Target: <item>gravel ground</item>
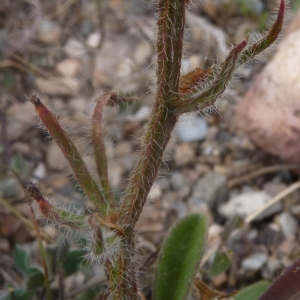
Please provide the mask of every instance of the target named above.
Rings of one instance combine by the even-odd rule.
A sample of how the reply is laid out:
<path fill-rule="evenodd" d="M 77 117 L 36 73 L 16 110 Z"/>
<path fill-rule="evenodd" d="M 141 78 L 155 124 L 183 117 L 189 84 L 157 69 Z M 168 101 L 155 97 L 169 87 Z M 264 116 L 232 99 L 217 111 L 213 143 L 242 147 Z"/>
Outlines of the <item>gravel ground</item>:
<path fill-rule="evenodd" d="M 144 1 L 132 0 L 128 1 L 106 0 L 101 8 L 96 6 L 95 2 L 87 0 L 12 2 L 6 0 L 0 10 L 0 144 L 1 164 L 14 168 L 23 180 L 29 179 L 37 183 L 43 192 L 56 203 L 73 203 L 78 209 L 89 208 L 89 204 L 83 201 L 60 150 L 41 126 L 27 97 L 37 93 L 46 105 L 54 111 L 84 156 L 90 171 L 95 173 L 89 136 L 89 126 L 95 98 L 105 91 L 113 91 L 125 97 L 132 97 L 133 101 L 117 107 L 106 107 L 105 112 L 105 142 L 108 159 L 110 181 L 117 197 L 122 193 L 137 156 L 143 126 L 147 123 L 154 94 L 155 58 L 155 5 Z M 273 53 L 267 53 L 260 61 L 240 68 L 237 79 L 229 88 L 226 95 L 212 108 L 199 114 L 184 115 L 176 127 L 166 150 L 161 171 L 149 195 L 149 200 L 136 227 L 138 244 L 137 260 L 141 266 L 140 282 L 145 295 L 150 298 L 152 277 L 158 250 L 169 228 L 192 211 L 208 215 L 210 227 L 207 247 L 200 276 L 209 285 L 221 291 L 230 292 L 262 279 L 272 280 L 286 267 L 290 265 L 300 253 L 299 238 L 300 194 L 296 190 L 255 217 L 252 213 L 298 180 L 294 165 L 288 164 L 256 147 L 247 136 L 237 128 L 234 116 L 236 105 L 251 86 L 256 75 L 272 57 Z M 277 8 L 272 0 L 230 1 L 204 1 L 193 3 L 187 18 L 186 44 L 182 70 L 186 72 L 198 66 L 209 66 L 229 49 L 230 45 L 254 30 L 264 29 L 270 12 Z M 0 197 L 0 299 L 9 285 L 22 286 L 24 278 L 13 266 L 12 252 L 16 244 L 21 244 L 30 254 L 33 261 L 39 265 L 36 233 L 3 204 L 8 203 L 29 220 L 30 212 L 17 179 L 6 169 L 1 167 Z M 103 272 L 97 265 L 92 267 L 93 276 L 81 271 L 65 279 L 66 293 L 87 290 L 86 284 L 97 278 L 96 284 L 106 279 Z M 224 251 L 230 255 L 230 267 L 212 277 L 209 272 L 216 254 Z M 48 225 L 41 228 L 53 243 L 62 236 Z M 245 224 L 232 230 L 228 224 L 237 214 L 245 220 Z M 195 292 L 192 299 L 200 299 Z"/>

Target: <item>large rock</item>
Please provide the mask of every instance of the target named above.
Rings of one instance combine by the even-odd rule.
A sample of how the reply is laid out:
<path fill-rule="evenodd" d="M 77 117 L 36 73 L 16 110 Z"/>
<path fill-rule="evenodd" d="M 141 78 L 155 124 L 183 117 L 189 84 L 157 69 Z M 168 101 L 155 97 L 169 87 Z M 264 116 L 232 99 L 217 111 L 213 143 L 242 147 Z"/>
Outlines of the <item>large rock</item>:
<path fill-rule="evenodd" d="M 255 143 L 267 151 L 275 155 L 288 162 L 300 162 L 300 68 L 300 57 L 299 53 L 300 45 L 300 29 L 289 34 L 282 42 L 274 58 L 257 78 L 253 86 L 239 104 L 236 113 L 236 119 L 238 126 L 250 136 Z"/>

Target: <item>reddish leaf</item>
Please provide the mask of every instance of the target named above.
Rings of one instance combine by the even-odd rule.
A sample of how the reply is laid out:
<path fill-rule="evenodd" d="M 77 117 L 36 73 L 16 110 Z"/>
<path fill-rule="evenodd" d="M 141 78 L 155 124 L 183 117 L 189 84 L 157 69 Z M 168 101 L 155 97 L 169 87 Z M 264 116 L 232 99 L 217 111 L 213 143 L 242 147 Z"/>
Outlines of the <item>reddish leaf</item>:
<path fill-rule="evenodd" d="M 283 274 L 278 277 L 270 287 L 258 300 L 295 300 L 300 299 L 300 257 L 296 262 L 291 265 Z"/>

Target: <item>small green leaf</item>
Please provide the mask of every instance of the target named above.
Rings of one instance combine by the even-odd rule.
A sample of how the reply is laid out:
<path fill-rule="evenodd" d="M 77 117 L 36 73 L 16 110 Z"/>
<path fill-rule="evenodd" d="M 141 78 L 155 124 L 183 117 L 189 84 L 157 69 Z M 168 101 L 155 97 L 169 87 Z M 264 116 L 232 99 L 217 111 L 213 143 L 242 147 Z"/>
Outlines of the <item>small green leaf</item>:
<path fill-rule="evenodd" d="M 259 299 L 259 298 L 265 290 L 269 287 L 270 283 L 267 281 L 260 281 L 250 285 L 243 289 L 235 295 L 234 299 L 237 300 L 255 300 Z"/>
<path fill-rule="evenodd" d="M 34 292 L 30 291 L 28 291 L 24 288 L 19 288 L 10 292 L 10 295 L 3 299 L 0 300 L 24 300 L 33 299 Z"/>
<path fill-rule="evenodd" d="M 22 178 L 28 177 L 31 170 L 29 163 L 25 160 L 19 155 L 16 155 L 12 157 L 10 164 L 10 168 L 12 169 Z"/>
<path fill-rule="evenodd" d="M 1 178 L 0 185 L 0 191 L 2 195 L 6 198 L 14 197 L 18 197 L 21 193 L 21 189 L 19 181 L 15 178 L 8 178 L 10 177 L 2 179 Z"/>
<path fill-rule="evenodd" d="M 30 275 L 30 276 L 35 273 L 40 272 L 42 271 L 37 267 L 33 267 L 31 266 L 29 270 L 28 275 Z"/>
<path fill-rule="evenodd" d="M 231 263 L 230 259 L 226 253 L 222 252 L 218 252 L 215 256 L 215 257 L 209 272 L 209 276 L 213 277 L 227 270 L 231 264 Z"/>
<path fill-rule="evenodd" d="M 300 0 L 295 0 L 292 7 L 294 11 L 295 9 L 295 11 L 298 10 L 300 7 Z"/>
<path fill-rule="evenodd" d="M 35 272 L 30 275 L 26 283 L 26 287 L 28 291 L 30 291 L 44 286 L 45 278 L 43 273 L 39 271 L 40 272 Z"/>
<path fill-rule="evenodd" d="M 66 258 L 63 263 L 63 268 L 65 275 L 65 276 L 69 276 L 73 274 L 78 271 L 80 265 L 83 259 L 83 257 L 86 253 L 82 250 L 74 250 L 70 252 L 69 252 Z"/>
<path fill-rule="evenodd" d="M 162 249 L 155 281 L 154 288 L 155 300 L 162 300 L 168 299 L 177 300 L 184 300 L 188 294 L 190 286 L 193 282 L 196 271 L 200 264 L 203 250 L 205 246 L 207 231 L 207 224 L 204 216 L 193 214 L 180 221 L 171 231 Z"/>
<path fill-rule="evenodd" d="M 2 86 L 9 92 L 13 90 L 13 89 L 16 85 L 16 80 L 14 72 L 10 69 L 12 68 L 1 68 L 0 71 L 0 82 L 1 86 Z"/>
<path fill-rule="evenodd" d="M 99 293 L 99 290 L 94 288 L 92 289 L 90 289 L 86 291 L 80 296 L 78 300 L 85 300 L 96 299 L 96 297 Z"/>
<path fill-rule="evenodd" d="M 26 251 L 18 245 L 16 245 L 13 251 L 13 257 L 14 263 L 17 269 L 27 275 L 29 275 L 31 272 L 30 262 L 29 261 L 29 257 Z"/>

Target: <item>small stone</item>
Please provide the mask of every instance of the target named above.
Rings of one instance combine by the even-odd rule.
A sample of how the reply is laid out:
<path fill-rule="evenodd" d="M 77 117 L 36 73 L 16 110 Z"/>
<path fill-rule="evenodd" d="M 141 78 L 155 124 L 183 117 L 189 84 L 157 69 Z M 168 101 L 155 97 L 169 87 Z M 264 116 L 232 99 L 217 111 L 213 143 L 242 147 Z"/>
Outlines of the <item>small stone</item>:
<path fill-rule="evenodd" d="M 47 149 L 46 158 L 47 163 L 50 169 L 58 171 L 59 170 L 61 170 L 66 167 L 66 160 L 61 150 L 57 144 L 55 143 L 51 143 Z"/>
<path fill-rule="evenodd" d="M 38 29 L 38 38 L 43 42 L 48 45 L 53 45 L 58 44 L 62 33 L 60 28 L 55 22 L 47 20 L 42 20 Z"/>
<path fill-rule="evenodd" d="M 115 152 L 116 157 L 122 157 L 131 154 L 133 152 L 132 149 L 132 144 L 130 142 L 126 141 L 121 141 L 123 142 L 118 143 L 116 147 Z"/>
<path fill-rule="evenodd" d="M 150 117 L 151 109 L 149 106 L 142 106 L 133 116 L 129 116 L 128 115 L 127 120 L 131 121 L 135 121 L 142 122 L 148 121 L 149 117 Z"/>
<path fill-rule="evenodd" d="M 278 194 L 283 191 L 283 190 L 287 188 L 287 185 L 281 182 L 268 182 L 263 185 L 263 190 L 267 192 L 270 196 L 274 196 Z"/>
<path fill-rule="evenodd" d="M 64 77 L 60 77 L 58 78 L 45 79 L 43 78 L 37 78 L 35 83 L 40 92 L 50 95 L 54 95 L 67 96 L 77 94 L 79 93 L 79 91 L 81 83 L 78 78 Z"/>
<path fill-rule="evenodd" d="M 99 32 L 92 32 L 94 33 L 90 33 L 88 37 L 86 42 L 88 47 L 92 48 L 96 48 L 99 47 L 101 39 L 101 36 Z"/>
<path fill-rule="evenodd" d="M 60 75 L 72 77 L 76 75 L 77 75 L 81 68 L 81 64 L 80 63 L 77 59 L 73 58 L 70 58 L 66 59 L 57 64 L 56 69 L 56 70 Z"/>
<path fill-rule="evenodd" d="M 36 115 L 34 111 L 30 106 L 26 107 L 22 104 L 13 104 L 8 108 L 6 112 L 7 116 L 7 135 L 10 140 L 18 140 L 24 133 L 26 131 L 31 127 L 35 125 L 37 121 L 37 119 Z"/>
<path fill-rule="evenodd" d="M 104 141 L 105 149 L 107 160 L 112 160 L 114 157 L 114 149 L 115 149 L 113 144 L 111 140 L 109 140 L 105 139 Z"/>
<path fill-rule="evenodd" d="M 170 188 L 170 181 L 166 178 L 162 177 L 164 178 L 160 178 L 156 180 L 156 184 L 160 187 L 162 191 L 168 191 Z"/>
<path fill-rule="evenodd" d="M 255 211 L 260 208 L 265 204 L 271 199 L 270 195 L 263 191 L 253 191 L 247 192 L 233 197 L 226 203 L 221 205 L 218 210 L 220 214 L 228 218 L 232 217 L 233 215 L 238 214 L 242 217 L 246 217 Z M 254 219 L 256 220 L 261 220 L 274 214 L 282 210 L 282 203 L 277 202 Z"/>
<path fill-rule="evenodd" d="M 186 184 L 187 185 L 185 185 L 181 188 L 178 190 L 178 196 L 182 199 L 183 199 L 190 195 L 191 191 L 191 187 Z"/>
<path fill-rule="evenodd" d="M 273 257 L 269 257 L 267 261 L 267 270 L 268 270 L 270 274 L 270 278 L 269 279 L 273 278 L 276 272 L 277 273 L 282 267 L 281 263 L 277 258 Z"/>
<path fill-rule="evenodd" d="M 125 156 L 124 156 L 118 159 L 118 161 L 120 165 L 124 170 L 124 171 L 129 172 L 133 170 L 134 164 L 136 160 L 136 155 L 134 154 L 130 154 Z"/>
<path fill-rule="evenodd" d="M 284 212 L 279 216 L 279 220 L 284 236 L 288 239 L 296 239 L 296 238 L 298 231 L 298 223 L 296 219 L 290 214 L 286 212 Z"/>
<path fill-rule="evenodd" d="M 163 227 L 163 221 L 165 220 L 166 216 L 166 210 L 161 207 L 161 202 L 155 202 L 157 203 L 152 203 L 144 207 L 141 215 L 136 225 L 136 230 L 140 232 L 146 232 L 151 231 L 151 233 L 156 232 L 162 232 L 164 228 Z"/>
<path fill-rule="evenodd" d="M 207 174 L 202 178 L 201 178 L 197 184 L 194 188 L 193 193 L 190 199 L 189 198 L 189 202 L 194 204 L 205 203 L 209 206 L 208 207 L 212 208 L 221 192 L 225 190 L 226 188 L 226 179 L 227 178 L 222 175 L 215 173 L 212 172 Z"/>
<path fill-rule="evenodd" d="M 117 163 L 113 161 L 109 161 L 108 164 L 108 173 L 109 181 L 111 185 L 111 187 L 115 189 L 119 188 L 120 185 L 122 181 L 123 168 Z"/>
<path fill-rule="evenodd" d="M 175 161 L 178 167 L 179 166 L 183 166 L 189 164 L 187 163 L 192 163 L 192 162 L 195 158 L 195 151 L 189 143 L 183 143 L 176 147 L 175 152 Z"/>
<path fill-rule="evenodd" d="M 86 102 L 83 98 L 72 98 L 68 103 L 68 107 L 74 112 L 80 112 L 85 113 L 87 110 L 88 106 Z"/>
<path fill-rule="evenodd" d="M 215 165 L 214 166 L 213 171 L 216 173 L 220 174 L 226 177 L 229 177 L 227 176 L 231 175 L 231 168 L 228 167 L 223 165 L 217 165 L 219 164 Z"/>
<path fill-rule="evenodd" d="M 40 162 L 34 171 L 33 174 L 36 178 L 41 179 L 45 178 L 47 173 L 46 171 L 46 167 L 45 164 L 41 163 Z"/>
<path fill-rule="evenodd" d="M 184 184 L 184 180 L 183 176 L 181 172 L 175 172 L 171 174 L 170 182 L 171 182 L 172 187 L 176 190 L 180 189 Z"/>
<path fill-rule="evenodd" d="M 191 114 L 185 114 L 182 118 L 181 116 L 179 120 L 175 127 L 175 132 L 178 137 L 179 141 L 184 142 L 200 141 L 204 139 L 206 137 L 208 128 L 206 120 L 199 116 L 193 113 L 189 113 Z"/>
<path fill-rule="evenodd" d="M 160 199 L 162 195 L 162 191 L 160 187 L 160 186 L 155 183 L 154 183 L 148 195 L 148 200 L 152 201 Z"/>
<path fill-rule="evenodd" d="M 291 211 L 293 214 L 294 215 L 298 218 L 300 218 L 300 205 L 294 205 L 293 207 L 292 205 Z"/>
<path fill-rule="evenodd" d="M 171 137 L 167 145 L 163 154 L 163 161 L 167 161 L 175 159 L 174 158 L 174 152 L 176 147 L 178 146 L 177 141 L 174 136 L 175 135 L 171 134 Z"/>
<path fill-rule="evenodd" d="M 128 58 L 125 59 L 123 58 L 124 59 L 119 61 L 118 67 L 115 72 L 118 79 L 119 78 L 130 76 L 132 73 L 133 66 L 133 62 Z M 126 93 L 128 93 L 129 92 L 126 85 L 124 86 L 125 92 Z M 134 88 L 132 89 L 136 88 L 136 87 L 135 83 L 132 83 Z M 130 81 L 129 83 L 128 81 L 127 85 L 131 85 Z"/>
<path fill-rule="evenodd" d="M 206 14 L 213 19 L 215 19 L 217 16 L 218 11 L 217 9 L 218 7 L 216 3 L 217 3 L 217 1 L 205 0 L 204 0 L 203 4 L 203 8 Z"/>
<path fill-rule="evenodd" d="M 167 191 L 163 194 L 161 202 L 165 204 L 163 205 L 167 207 L 169 206 L 178 199 L 178 196 L 176 192 L 171 191 Z"/>
<path fill-rule="evenodd" d="M 206 174 L 210 172 L 211 172 L 211 168 L 207 165 L 198 163 L 197 165 L 196 163 L 195 169 L 197 172 L 199 176 L 200 177 L 201 177 Z"/>
<path fill-rule="evenodd" d="M 176 212 L 178 220 L 182 219 L 183 218 L 187 215 L 187 208 L 184 202 L 180 199 L 174 201 L 171 206 L 170 209 Z"/>
<path fill-rule="evenodd" d="M 227 282 L 227 276 L 225 272 L 223 272 L 213 277 L 212 278 L 213 285 L 216 287 L 220 287 L 222 285 L 226 282 Z"/>
<path fill-rule="evenodd" d="M 147 42 L 142 42 L 138 44 L 136 50 L 135 49 L 134 59 L 137 64 L 142 65 L 146 63 L 150 57 L 152 53 L 152 49 L 151 45 Z"/>
<path fill-rule="evenodd" d="M 66 43 L 66 44 L 64 47 L 64 51 L 68 56 L 78 58 L 83 57 L 86 51 L 86 50 L 83 44 L 79 41 L 73 38 L 70 38 Z"/>
<path fill-rule="evenodd" d="M 213 225 L 209 226 L 208 232 L 207 243 L 207 247 L 211 247 L 215 245 L 220 243 L 221 237 L 220 237 L 222 230 L 223 232 L 223 227 L 217 224 L 211 224 Z"/>
<path fill-rule="evenodd" d="M 54 194 L 55 190 L 56 189 L 63 190 L 69 192 L 73 192 L 74 188 L 73 190 L 72 184 L 69 178 L 61 176 L 59 177 L 51 177 L 51 183 L 50 181 L 52 188 L 53 186 L 53 191 L 49 191 L 52 193 L 53 192 Z M 55 200 L 56 202 L 56 198 L 55 196 Z"/>
<path fill-rule="evenodd" d="M 131 136 L 135 134 L 134 133 L 141 129 L 141 123 L 137 121 L 133 121 L 131 122 L 127 122 L 124 124 L 123 125 L 121 131 L 122 129 L 122 135 L 125 137 L 123 138 L 133 137 Z"/>
<path fill-rule="evenodd" d="M 22 154 L 27 154 L 31 153 L 32 150 L 30 145 L 28 143 L 20 142 L 15 142 L 12 146 L 11 151 L 12 149 L 15 153 Z"/>
<path fill-rule="evenodd" d="M 256 271 L 260 270 L 267 261 L 267 255 L 263 253 L 257 253 L 255 254 L 250 256 L 242 261 L 242 268 L 246 270 L 252 271 Z"/>
<path fill-rule="evenodd" d="M 283 258 L 285 258 L 289 260 L 294 258 L 294 257 L 298 256 L 300 249 L 299 241 L 297 240 L 285 239 L 276 249 L 277 256 L 280 257 L 281 263 L 285 265 L 286 266 L 284 261 Z"/>
<path fill-rule="evenodd" d="M 195 68 L 200 66 L 203 62 L 201 58 L 198 54 L 194 54 L 192 55 L 188 58 L 189 70 L 190 71 L 195 69 Z"/>

